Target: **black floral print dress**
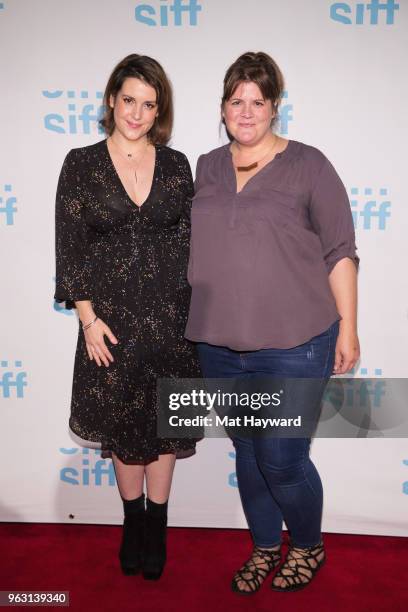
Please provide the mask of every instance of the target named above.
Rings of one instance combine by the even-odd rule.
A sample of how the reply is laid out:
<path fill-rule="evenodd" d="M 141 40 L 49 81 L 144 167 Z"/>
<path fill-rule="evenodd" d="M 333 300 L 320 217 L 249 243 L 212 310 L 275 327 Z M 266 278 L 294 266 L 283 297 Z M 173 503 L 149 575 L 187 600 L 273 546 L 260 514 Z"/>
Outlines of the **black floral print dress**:
<path fill-rule="evenodd" d="M 193 184 L 189 163 L 184 155 L 165 146 L 156 145 L 156 158 L 151 192 L 141 208 L 137 207 L 128 196 L 111 160 L 105 139 L 97 144 L 69 151 L 64 162 L 58 184 L 56 204 L 56 286 L 55 299 L 70 308 L 74 308 L 74 301 L 91 300 L 95 313 L 110 327 L 119 344 L 113 345 L 104 337 L 115 361 L 108 366 L 99 366 L 88 358 L 83 331 L 80 326 L 75 360 L 72 395 L 70 429 L 82 439 L 101 443 L 103 456 L 110 456 L 113 451 L 125 463 L 149 463 L 163 453 L 190 454 L 194 453 L 195 441 L 190 439 L 159 439 L 156 435 L 156 410 L 155 391 L 157 377 L 199 377 L 200 373 L 194 345 L 183 338 L 191 293 L 186 277 L 188 261 L 190 224 L 189 220 Z"/>

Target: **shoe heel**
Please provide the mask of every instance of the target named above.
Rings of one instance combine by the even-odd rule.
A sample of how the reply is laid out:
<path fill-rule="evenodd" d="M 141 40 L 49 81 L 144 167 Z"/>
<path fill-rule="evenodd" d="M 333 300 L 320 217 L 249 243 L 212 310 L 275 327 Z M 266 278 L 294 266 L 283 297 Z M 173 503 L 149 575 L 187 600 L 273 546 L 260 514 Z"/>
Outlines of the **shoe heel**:
<path fill-rule="evenodd" d="M 140 567 L 132 566 L 128 566 L 121 564 L 121 569 L 123 574 L 128 576 L 140 574 L 141 568 Z"/>
<path fill-rule="evenodd" d="M 163 572 L 163 568 L 162 568 L 155 571 L 148 571 L 144 570 L 143 573 L 143 578 L 146 580 L 154 581 L 160 579 L 161 576 Z"/>

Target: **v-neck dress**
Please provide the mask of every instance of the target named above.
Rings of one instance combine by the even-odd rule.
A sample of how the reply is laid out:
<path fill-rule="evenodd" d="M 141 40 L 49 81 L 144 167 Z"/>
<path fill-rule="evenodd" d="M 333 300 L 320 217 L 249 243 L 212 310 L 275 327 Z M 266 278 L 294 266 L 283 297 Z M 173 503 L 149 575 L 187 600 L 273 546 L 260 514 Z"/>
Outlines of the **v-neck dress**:
<path fill-rule="evenodd" d="M 148 463 L 164 453 L 189 454 L 194 453 L 195 439 L 159 439 L 156 435 L 156 382 L 158 377 L 199 377 L 200 373 L 194 345 L 183 337 L 188 313 L 190 290 L 186 277 L 189 251 L 191 197 L 193 193 L 193 183 L 189 164 L 184 154 L 157 144 L 152 190 L 140 208 L 130 199 L 115 169 L 105 140 L 93 145 L 71 150 L 64 161 L 58 185 L 56 203 L 56 302 L 65 302 L 67 308 L 73 308 L 75 301 L 90 300 L 97 316 L 108 325 L 118 340 L 118 344 L 113 346 L 105 336 L 105 341 L 115 361 L 108 366 L 99 366 L 88 358 L 83 331 L 79 329 L 73 380 L 70 423 L 71 430 L 83 440 L 101 443 L 103 456 L 110 456 L 113 451 L 122 461 L 129 463 Z"/>
<path fill-rule="evenodd" d="M 185 336 L 191 340 L 229 348 L 238 351 L 253 351 L 263 349 L 286 349 L 298 346 L 321 334 L 340 318 L 329 282 L 329 275 L 338 261 L 348 257 L 358 266 L 359 259 L 356 253 L 354 226 L 346 189 L 330 161 L 316 148 L 290 139 L 285 150 L 279 153 L 244 185 L 239 193 L 229 145 L 218 148 L 200 157 L 197 164 L 196 187 L 192 208 L 192 236 L 188 278 L 192 287 L 191 306 Z"/>

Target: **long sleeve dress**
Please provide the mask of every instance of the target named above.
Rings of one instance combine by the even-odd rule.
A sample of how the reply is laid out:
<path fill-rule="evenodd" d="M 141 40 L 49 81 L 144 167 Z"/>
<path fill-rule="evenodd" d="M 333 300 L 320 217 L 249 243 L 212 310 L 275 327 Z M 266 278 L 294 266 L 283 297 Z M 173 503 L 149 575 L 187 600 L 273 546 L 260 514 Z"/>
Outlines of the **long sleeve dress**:
<path fill-rule="evenodd" d="M 164 453 L 189 454 L 194 453 L 195 441 L 190 439 L 159 439 L 156 435 L 156 382 L 158 377 L 199 377 L 200 373 L 194 346 L 184 336 L 190 297 L 190 289 L 186 279 L 190 229 L 189 218 L 193 186 L 191 172 L 187 159 L 183 154 L 161 145 L 156 145 L 156 158 L 151 192 L 141 208 L 137 207 L 128 196 L 111 160 L 106 141 L 70 151 L 65 159 L 59 179 L 56 202 L 56 302 L 66 302 L 66 308 L 72 308 L 77 300 L 91 300 L 96 315 L 108 325 L 118 340 L 115 346 L 105 339 L 115 361 L 107 367 L 99 366 L 88 358 L 83 331 L 80 326 L 75 358 L 70 421 L 70 429 L 82 439 L 100 443 L 104 457 L 114 452 L 125 463 L 148 463 Z"/>

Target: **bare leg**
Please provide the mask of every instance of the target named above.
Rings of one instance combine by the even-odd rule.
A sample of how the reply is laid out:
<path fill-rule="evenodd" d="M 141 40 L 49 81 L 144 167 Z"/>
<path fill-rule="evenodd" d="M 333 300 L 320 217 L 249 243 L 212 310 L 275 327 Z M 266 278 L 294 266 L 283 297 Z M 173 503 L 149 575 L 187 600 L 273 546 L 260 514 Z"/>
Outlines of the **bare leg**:
<path fill-rule="evenodd" d="M 159 459 L 145 466 L 147 493 L 148 498 L 155 503 L 162 504 L 167 502 L 170 492 L 171 485 L 175 462 L 175 454 L 164 454 L 159 456 Z"/>
<path fill-rule="evenodd" d="M 113 452 L 112 454 L 112 458 L 114 465 L 116 477 L 120 494 L 123 500 L 132 500 L 141 496 L 143 492 L 143 486 L 145 467 L 144 465 L 132 465 L 123 463 Z"/>

